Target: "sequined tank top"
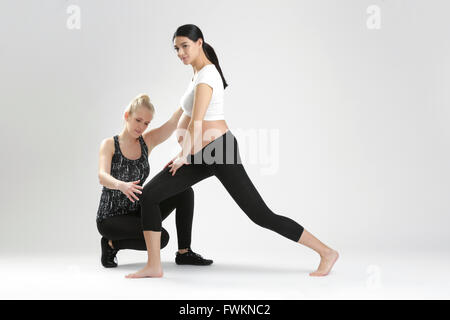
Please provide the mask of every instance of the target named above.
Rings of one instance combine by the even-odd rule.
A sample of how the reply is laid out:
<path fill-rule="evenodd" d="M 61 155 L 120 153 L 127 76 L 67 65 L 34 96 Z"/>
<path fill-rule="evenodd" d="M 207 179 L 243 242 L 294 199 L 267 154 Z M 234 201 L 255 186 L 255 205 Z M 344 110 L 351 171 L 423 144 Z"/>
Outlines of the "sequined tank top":
<path fill-rule="evenodd" d="M 139 138 L 141 149 L 141 158 L 133 160 L 127 158 L 122 154 L 119 143 L 118 136 L 117 134 L 114 138 L 115 151 L 112 158 L 110 175 L 119 180 L 127 182 L 141 180 L 138 184 L 142 186 L 149 174 L 150 169 L 148 161 L 148 149 L 141 135 Z M 99 222 L 108 217 L 135 212 L 140 210 L 140 204 L 138 200 L 133 203 L 119 190 L 114 190 L 103 186 L 96 219 Z M 141 194 L 136 194 L 139 199 Z"/>

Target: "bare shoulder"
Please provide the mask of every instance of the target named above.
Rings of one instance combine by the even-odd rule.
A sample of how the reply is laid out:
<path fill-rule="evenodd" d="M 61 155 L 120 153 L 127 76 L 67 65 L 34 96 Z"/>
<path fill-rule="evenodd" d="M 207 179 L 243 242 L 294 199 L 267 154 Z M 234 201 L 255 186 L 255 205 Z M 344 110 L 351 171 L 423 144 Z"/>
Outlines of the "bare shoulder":
<path fill-rule="evenodd" d="M 152 141 L 152 137 L 154 129 L 153 129 L 146 132 L 142 135 L 144 141 L 148 149 L 149 153 L 153 148 Z"/>
<path fill-rule="evenodd" d="M 109 154 L 113 154 L 115 150 L 114 142 L 114 138 L 113 137 L 110 137 L 103 139 L 100 146 L 100 153 Z"/>

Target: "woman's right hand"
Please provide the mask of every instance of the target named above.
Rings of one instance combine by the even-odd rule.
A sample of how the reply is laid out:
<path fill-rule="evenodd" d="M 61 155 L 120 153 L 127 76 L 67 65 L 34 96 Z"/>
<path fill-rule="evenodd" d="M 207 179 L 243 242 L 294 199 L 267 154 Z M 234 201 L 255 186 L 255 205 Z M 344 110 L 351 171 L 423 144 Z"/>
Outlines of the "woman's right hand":
<path fill-rule="evenodd" d="M 169 161 L 164 167 L 165 168 L 169 166 L 169 165 L 173 163 L 173 161 L 179 157 L 181 157 L 182 153 L 182 150 L 181 152 Z"/>
<path fill-rule="evenodd" d="M 175 157 L 168 162 L 164 167 L 164 169 L 170 165 L 172 162 L 173 164 L 173 162 L 177 157 L 178 156 Z"/>
<path fill-rule="evenodd" d="M 143 190 L 143 187 L 139 185 L 138 184 L 140 180 L 136 180 L 138 181 L 126 182 L 121 182 L 119 185 L 119 190 L 126 195 L 128 199 L 134 203 L 135 202 L 133 199 L 139 200 L 139 198 L 134 194 L 137 193 L 142 194 L 142 193 L 139 189 Z"/>

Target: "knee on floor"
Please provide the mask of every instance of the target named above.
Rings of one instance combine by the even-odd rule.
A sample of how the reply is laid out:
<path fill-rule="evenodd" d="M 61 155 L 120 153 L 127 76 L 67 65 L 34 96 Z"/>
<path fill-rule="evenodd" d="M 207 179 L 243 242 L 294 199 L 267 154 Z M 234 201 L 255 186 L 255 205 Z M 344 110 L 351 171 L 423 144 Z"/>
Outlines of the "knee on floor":
<path fill-rule="evenodd" d="M 161 249 L 167 246 L 168 243 L 170 238 L 169 233 L 163 228 L 162 227 L 161 236 Z"/>

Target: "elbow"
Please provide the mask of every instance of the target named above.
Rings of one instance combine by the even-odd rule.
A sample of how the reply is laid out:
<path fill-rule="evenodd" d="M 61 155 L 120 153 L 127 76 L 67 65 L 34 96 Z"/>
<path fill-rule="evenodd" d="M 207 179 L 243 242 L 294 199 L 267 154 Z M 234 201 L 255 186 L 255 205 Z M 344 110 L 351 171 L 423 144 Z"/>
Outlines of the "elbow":
<path fill-rule="evenodd" d="M 172 122 L 170 128 L 169 132 L 169 136 L 173 134 L 176 130 L 178 125 L 178 122 Z"/>
<path fill-rule="evenodd" d="M 195 122 L 193 118 L 192 118 L 189 123 L 187 127 L 188 132 L 189 131 L 193 131 L 195 124 Z"/>
<path fill-rule="evenodd" d="M 104 181 L 103 176 L 101 172 L 98 174 L 98 178 L 100 185 L 104 185 L 103 184 Z"/>

